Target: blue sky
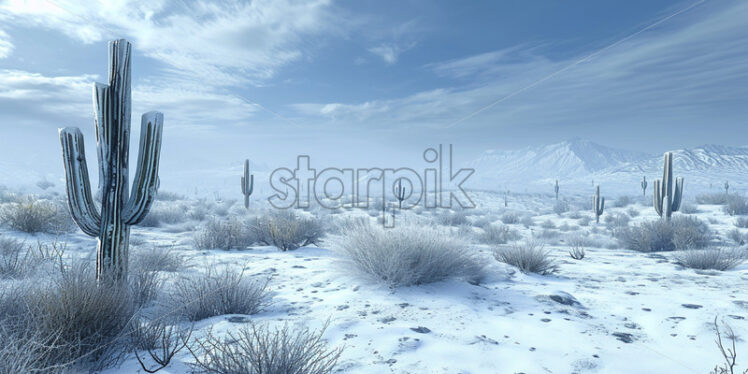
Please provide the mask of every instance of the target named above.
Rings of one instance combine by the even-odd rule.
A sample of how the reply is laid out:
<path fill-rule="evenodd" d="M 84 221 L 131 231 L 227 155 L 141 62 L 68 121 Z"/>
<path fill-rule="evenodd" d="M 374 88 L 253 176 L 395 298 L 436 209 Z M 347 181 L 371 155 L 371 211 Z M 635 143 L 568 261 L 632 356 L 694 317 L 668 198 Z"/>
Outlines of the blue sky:
<path fill-rule="evenodd" d="M 466 159 L 488 149 L 544 144 L 579 136 L 607 145 L 658 153 L 665 150 L 706 144 L 747 145 L 748 88 L 748 2 L 736 0 L 557 1 L 343 1 L 322 0 L 299 2 L 290 0 L 225 2 L 155 0 L 82 2 L 0 1 L 0 159 L 30 166 L 35 162 L 60 166 L 56 127 L 81 126 L 93 154 L 92 81 L 106 81 L 106 42 L 123 37 L 134 43 L 133 82 L 134 119 L 147 110 L 165 112 L 164 165 L 204 165 L 228 163 L 247 157 L 272 166 L 287 165 L 297 154 L 306 153 L 328 164 L 395 162 L 403 157 L 418 157 L 420 151 L 437 143 L 453 143 Z"/>

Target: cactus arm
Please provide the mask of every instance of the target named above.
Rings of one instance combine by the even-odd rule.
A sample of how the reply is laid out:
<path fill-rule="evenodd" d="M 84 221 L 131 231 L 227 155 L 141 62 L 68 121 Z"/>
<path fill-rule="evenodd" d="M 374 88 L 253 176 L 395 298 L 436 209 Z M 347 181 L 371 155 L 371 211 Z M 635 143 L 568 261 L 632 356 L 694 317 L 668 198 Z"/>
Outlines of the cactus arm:
<path fill-rule="evenodd" d="M 672 205 L 671 209 L 673 212 L 678 211 L 681 205 L 682 201 L 682 195 L 684 180 L 681 176 L 680 178 L 676 178 L 675 188 L 674 192 Z"/>
<path fill-rule="evenodd" d="M 66 174 L 66 187 L 68 198 L 68 202 L 71 214 L 74 220 L 83 232 L 90 236 L 98 236 L 101 222 L 101 216 L 97 211 L 93 202 L 85 154 L 84 137 L 78 128 L 65 128 L 59 130 L 59 134 L 62 146 L 63 154 L 64 166 Z"/>
<path fill-rule="evenodd" d="M 658 216 L 662 217 L 662 190 L 661 181 L 658 179 L 656 179 L 653 184 L 653 204 L 656 212 Z"/>
<path fill-rule="evenodd" d="M 163 124 L 163 114 L 158 112 L 149 112 L 142 115 L 141 126 L 141 134 L 139 151 L 137 169 L 133 183 L 131 195 L 125 206 L 123 214 L 123 218 L 128 225 L 134 225 L 140 223 L 146 216 L 156 196 L 159 185 L 159 175 L 158 177 Z"/>

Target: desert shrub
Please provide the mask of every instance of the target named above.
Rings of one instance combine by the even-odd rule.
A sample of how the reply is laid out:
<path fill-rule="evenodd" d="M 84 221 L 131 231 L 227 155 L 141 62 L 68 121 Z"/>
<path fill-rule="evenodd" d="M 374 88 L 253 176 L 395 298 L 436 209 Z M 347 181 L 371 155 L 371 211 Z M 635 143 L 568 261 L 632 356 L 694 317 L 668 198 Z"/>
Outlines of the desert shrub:
<path fill-rule="evenodd" d="M 129 288 L 105 281 L 98 282 L 92 270 L 85 264 L 76 264 L 71 267 L 60 266 L 51 279 L 37 281 L 33 284 L 21 284 L 13 296 L 2 300 L 4 317 L 2 324 L 10 335 L 24 344 L 31 338 L 31 345 L 43 348 L 35 358 L 33 365 L 34 370 L 25 372 L 58 372 L 60 368 L 86 367 L 92 370 L 115 364 L 121 358 L 127 344 L 125 330 L 136 310 L 132 301 Z"/>
<path fill-rule="evenodd" d="M 541 228 L 548 229 L 555 229 L 556 227 L 556 225 L 549 219 L 547 219 L 540 224 Z"/>
<path fill-rule="evenodd" d="M 636 217 L 640 215 L 640 213 L 636 208 L 632 207 L 627 210 L 627 214 L 632 218 Z"/>
<path fill-rule="evenodd" d="M 302 218 L 291 212 L 283 211 L 270 214 L 256 219 L 254 223 L 251 227 L 258 242 L 268 245 L 274 246 L 283 251 L 293 250 L 302 247 L 314 244 L 317 245 L 324 233 L 323 227 L 320 221 L 315 218 Z"/>
<path fill-rule="evenodd" d="M 148 249 L 139 248 L 132 251 L 130 255 L 131 266 L 134 266 L 145 271 L 152 271 L 175 272 L 183 271 L 188 266 L 186 258 L 171 247 L 160 247 L 154 246 Z"/>
<path fill-rule="evenodd" d="M 574 219 L 578 219 L 582 217 L 582 215 L 580 211 L 578 210 L 573 210 L 568 216 L 569 218 Z"/>
<path fill-rule="evenodd" d="M 539 242 L 535 241 L 529 241 L 522 244 L 518 244 L 508 247 L 501 247 L 494 250 L 494 257 L 499 261 L 516 267 L 524 273 L 535 273 L 543 275 L 552 273 L 557 270 L 557 266 L 554 261 L 550 258 L 550 250 L 545 250 L 543 245 Z"/>
<path fill-rule="evenodd" d="M 133 320 L 128 331 L 131 348 L 142 368 L 149 373 L 154 373 L 169 365 L 175 355 L 187 346 L 190 342 L 191 335 L 194 330 L 194 325 L 187 328 L 183 328 L 178 325 L 178 322 L 166 315 L 162 315 L 155 318 L 146 319 L 141 317 Z M 151 359 L 142 358 L 138 351 L 146 351 Z"/>
<path fill-rule="evenodd" d="M 615 213 L 613 214 L 606 215 L 604 220 L 607 228 L 610 230 L 619 230 L 623 228 L 627 227 L 630 221 L 630 216 L 623 214 Z"/>
<path fill-rule="evenodd" d="M 5 278 L 14 278 L 22 276 L 30 271 L 33 266 L 33 262 L 30 261 L 28 248 L 21 242 L 13 239 L 3 238 L 0 237 L 0 277 Z"/>
<path fill-rule="evenodd" d="M 538 238 L 542 239 L 547 242 L 552 241 L 558 238 L 559 238 L 560 234 L 559 232 L 553 229 L 544 229 L 540 231 L 535 233 L 535 237 Z"/>
<path fill-rule="evenodd" d="M 559 216 L 569 211 L 570 209 L 568 202 L 564 201 L 558 201 L 554 204 L 553 208 L 553 212 Z"/>
<path fill-rule="evenodd" d="M 591 223 L 591 218 L 588 216 L 583 216 L 579 219 L 578 224 L 581 226 L 586 227 L 584 226 L 589 226 L 590 221 Z"/>
<path fill-rule="evenodd" d="M 681 265 L 688 268 L 702 270 L 715 270 L 724 271 L 729 270 L 743 263 L 746 257 L 742 250 L 738 249 L 729 249 L 720 248 L 716 249 L 694 250 L 684 251 L 675 255 L 675 260 Z"/>
<path fill-rule="evenodd" d="M 623 247 L 643 252 L 664 251 L 669 251 L 685 249 L 696 249 L 705 247 L 711 239 L 712 233 L 708 226 L 702 221 L 692 216 L 673 216 L 670 221 L 660 219 L 641 223 L 640 225 L 619 230 L 615 234 L 620 243 Z"/>
<path fill-rule="evenodd" d="M 185 197 L 177 193 L 163 190 L 159 190 L 157 193 L 156 198 L 157 201 L 170 202 L 178 201 L 181 200 L 185 200 Z"/>
<path fill-rule="evenodd" d="M 11 203 L 18 202 L 20 197 L 16 194 L 10 191 L 6 186 L 2 185 L 0 185 L 0 203 Z"/>
<path fill-rule="evenodd" d="M 583 245 L 581 245 L 581 241 L 573 241 L 568 243 L 569 245 L 569 253 L 570 257 L 576 260 L 581 260 L 584 258 L 586 254 L 585 249 Z"/>
<path fill-rule="evenodd" d="M 254 280 L 247 277 L 243 271 L 237 271 L 228 267 L 221 269 L 216 269 L 209 267 L 205 272 L 182 277 L 179 281 L 175 282 L 171 302 L 172 309 L 180 312 L 181 315 L 191 321 L 196 321 L 211 317 L 228 314 L 244 314 L 249 315 L 258 313 L 266 307 L 269 301 L 269 294 L 267 290 L 269 279 Z"/>
<path fill-rule="evenodd" d="M 474 255 L 466 251 L 464 244 L 450 237 L 449 233 L 434 227 L 403 222 L 394 228 L 386 229 L 360 220 L 337 244 L 341 255 L 359 271 L 390 287 L 410 286 L 430 283 L 450 278 L 467 278 L 472 281 L 477 280 L 482 274 L 483 265 Z"/>
<path fill-rule="evenodd" d="M 217 216 L 221 217 L 225 217 L 229 215 L 230 210 L 234 205 L 237 201 L 232 199 L 233 200 L 217 201 L 213 209 L 214 214 Z"/>
<path fill-rule="evenodd" d="M 613 206 L 618 208 L 622 208 L 627 206 L 631 204 L 633 201 L 631 197 L 629 196 L 623 195 L 625 196 L 620 196 L 614 200 L 614 202 Z"/>
<path fill-rule="evenodd" d="M 566 232 L 579 229 L 579 227 L 577 226 L 572 226 L 570 225 L 566 222 L 565 222 L 557 228 L 562 232 Z"/>
<path fill-rule="evenodd" d="M 452 212 L 446 211 L 438 216 L 437 217 L 437 222 L 443 225 L 448 226 L 453 226 L 466 225 L 470 223 L 465 213 L 461 211 Z"/>
<path fill-rule="evenodd" d="M 520 221 L 520 222 L 524 227 L 528 228 L 534 226 L 535 224 L 534 220 L 529 216 L 523 216 Z"/>
<path fill-rule="evenodd" d="M 705 194 L 701 194 L 696 196 L 696 201 L 698 204 L 713 205 L 721 205 L 725 204 L 727 199 L 727 195 L 723 193 L 707 193 Z"/>
<path fill-rule="evenodd" d="M 43 200 L 36 200 L 32 197 L 28 197 L 24 201 L 6 204 L 0 211 L 0 222 L 14 230 L 29 233 L 60 233 L 73 231 L 76 227 L 66 207 L 62 203 Z"/>
<path fill-rule="evenodd" d="M 697 206 L 693 204 L 689 203 L 683 203 L 679 209 L 679 212 L 683 214 L 697 214 L 701 211 L 699 211 Z"/>
<path fill-rule="evenodd" d="M 726 199 L 726 203 L 723 208 L 724 212 L 732 216 L 737 215 L 744 215 L 748 214 L 748 202 L 744 196 L 738 195 L 728 195 Z"/>
<path fill-rule="evenodd" d="M 737 227 L 742 228 L 748 228 L 748 217 L 738 217 L 736 220 L 734 225 Z"/>
<path fill-rule="evenodd" d="M 520 239 L 521 235 L 516 231 L 505 225 L 501 224 L 492 224 L 484 227 L 482 233 L 478 237 L 479 241 L 484 244 L 505 244 L 510 241 L 514 241 Z"/>
<path fill-rule="evenodd" d="M 281 328 L 270 329 L 266 326 L 260 326 L 251 322 L 250 325 L 228 332 L 223 339 L 208 331 L 203 338 L 195 339 L 195 348 L 188 347 L 195 360 L 194 368 L 201 373 L 224 374 L 262 374 L 266 373 L 323 374 L 332 373 L 342 352 L 342 349 L 330 349 L 322 337 L 325 327 L 318 331 L 313 331 L 306 327 L 299 330 L 291 330 L 286 324 Z"/>
<path fill-rule="evenodd" d="M 228 219 L 212 219 L 205 223 L 195 236 L 194 240 L 197 248 L 202 249 L 224 249 L 243 248 L 251 245 L 258 241 L 254 235 L 254 231 L 237 219 L 233 218 Z"/>
<path fill-rule="evenodd" d="M 156 201 L 143 221 L 139 223 L 140 226 L 147 227 L 161 227 L 165 224 L 176 224 L 185 222 L 187 219 L 187 207 L 171 203 L 164 203 Z"/>
<path fill-rule="evenodd" d="M 727 237 L 732 240 L 735 244 L 740 245 L 744 245 L 746 237 L 737 229 L 733 229 L 728 232 Z"/>
<path fill-rule="evenodd" d="M 501 218 L 500 218 L 502 223 L 507 224 L 516 224 L 520 222 L 520 218 L 518 214 L 510 212 L 503 214 Z"/>

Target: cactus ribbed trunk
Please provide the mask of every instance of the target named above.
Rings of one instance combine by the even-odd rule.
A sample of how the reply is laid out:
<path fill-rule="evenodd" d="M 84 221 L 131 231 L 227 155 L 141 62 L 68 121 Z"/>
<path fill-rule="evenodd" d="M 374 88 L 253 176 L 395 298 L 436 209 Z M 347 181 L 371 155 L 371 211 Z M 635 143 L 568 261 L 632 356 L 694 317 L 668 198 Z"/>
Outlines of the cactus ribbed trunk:
<path fill-rule="evenodd" d="M 250 197 L 253 192 L 253 175 L 250 174 L 249 161 L 250 160 L 246 159 L 244 165 L 244 174 L 241 178 L 241 190 L 244 197 L 244 201 L 245 209 L 249 209 Z"/>
<path fill-rule="evenodd" d="M 600 185 L 596 186 L 596 191 L 594 196 L 593 194 L 593 212 L 595 215 L 596 219 L 596 223 L 599 223 L 599 217 L 603 214 L 604 210 L 604 208 L 605 198 L 600 196 Z"/>
<path fill-rule="evenodd" d="M 162 113 L 150 112 L 142 116 L 140 145 L 137 169 L 131 194 L 129 190 L 129 156 L 131 99 L 130 72 L 131 44 L 123 39 L 109 43 L 109 85 L 94 83 L 94 105 L 99 168 L 99 186 L 101 194 L 101 213 L 97 212 L 92 199 L 82 134 L 78 128 L 66 128 L 59 130 L 66 173 L 68 201 L 73 218 L 84 233 L 98 238 L 96 265 L 98 279 L 106 278 L 119 279 L 126 277 L 127 271 L 130 226 L 141 222 L 149 211 L 159 185 L 158 173 L 163 117 Z"/>
<path fill-rule="evenodd" d="M 673 157 L 672 152 L 665 152 L 664 157 L 663 180 L 655 180 L 653 187 L 653 197 L 654 207 L 659 216 L 669 221 L 673 213 L 679 210 L 682 200 L 683 178 L 676 178 L 673 181 Z"/>

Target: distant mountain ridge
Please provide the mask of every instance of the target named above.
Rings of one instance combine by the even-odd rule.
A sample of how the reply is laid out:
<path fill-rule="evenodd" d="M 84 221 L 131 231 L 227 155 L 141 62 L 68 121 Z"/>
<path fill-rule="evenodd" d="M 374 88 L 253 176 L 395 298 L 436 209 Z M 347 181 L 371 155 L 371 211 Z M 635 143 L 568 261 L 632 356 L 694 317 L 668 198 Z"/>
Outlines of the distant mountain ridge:
<path fill-rule="evenodd" d="M 588 188 L 595 184 L 602 184 L 602 188 L 630 190 L 644 176 L 651 180 L 661 177 L 663 160 L 661 154 L 650 154 L 613 148 L 602 145 L 586 140 L 576 138 L 558 143 L 509 151 L 486 151 L 480 157 L 465 164 L 475 169 L 473 185 L 477 188 L 494 190 L 507 189 L 535 191 L 544 191 L 558 178 L 561 185 Z M 735 186 L 748 184 L 748 146 L 736 147 L 717 145 L 703 145 L 696 148 L 673 150 L 675 175 L 687 177 L 687 184 L 696 184 L 699 188 L 728 180 Z"/>

